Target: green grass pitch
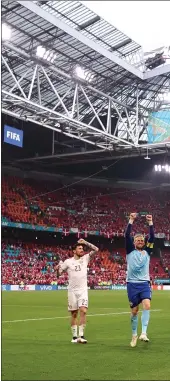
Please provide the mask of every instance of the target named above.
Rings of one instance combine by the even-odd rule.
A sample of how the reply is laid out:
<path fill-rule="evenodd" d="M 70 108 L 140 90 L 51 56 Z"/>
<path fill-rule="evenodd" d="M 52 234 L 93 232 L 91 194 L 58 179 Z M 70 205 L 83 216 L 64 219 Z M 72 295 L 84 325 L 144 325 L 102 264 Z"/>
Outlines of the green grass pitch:
<path fill-rule="evenodd" d="M 126 380 L 170 380 L 170 291 L 153 291 L 152 310 L 160 310 L 151 312 L 151 318 L 148 333 L 150 343 L 138 342 L 137 348 L 131 348 L 129 344 L 131 336 L 129 308 L 125 291 L 89 291 L 89 298 L 90 303 L 87 321 L 86 336 L 88 340 L 88 345 L 71 344 L 71 335 L 67 310 L 67 291 L 36 291 L 32 292 L 2 292 L 2 380 Z"/>

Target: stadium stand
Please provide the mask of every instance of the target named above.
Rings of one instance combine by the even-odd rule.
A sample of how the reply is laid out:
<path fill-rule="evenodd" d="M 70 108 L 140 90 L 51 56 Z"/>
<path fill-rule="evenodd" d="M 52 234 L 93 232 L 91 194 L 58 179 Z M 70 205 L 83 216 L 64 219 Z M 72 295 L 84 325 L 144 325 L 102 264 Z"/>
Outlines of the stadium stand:
<path fill-rule="evenodd" d="M 70 246 L 48 246 L 17 242 L 9 243 L 4 241 L 2 244 L 2 284 L 20 284 L 22 280 L 26 284 L 52 284 L 67 285 L 67 274 L 63 274 L 58 280 L 54 268 L 58 262 L 72 256 L 72 251 Z M 89 264 L 88 277 L 89 286 L 97 285 L 120 284 L 125 284 L 126 280 L 126 273 L 125 250 L 123 249 L 118 252 L 110 252 L 106 249 L 101 250 Z M 151 277 L 153 280 L 159 278 L 168 278 L 169 274 L 166 268 L 170 269 L 170 255 L 168 252 L 163 266 L 158 258 L 151 258 Z"/>
<path fill-rule="evenodd" d="M 170 277 L 170 252 L 169 250 L 166 250 L 162 251 L 160 260 L 160 264 L 163 268 L 166 274 L 166 275 Z"/>
<path fill-rule="evenodd" d="M 27 223 L 35 225 L 63 227 L 66 236 L 69 228 L 78 227 L 79 230 L 99 230 L 101 235 L 109 238 L 114 235 L 123 236 L 128 214 L 133 210 L 138 212 L 145 211 L 153 214 L 156 232 L 164 233 L 168 236 L 170 232 L 169 224 L 170 212 L 170 201 L 168 197 L 168 193 L 164 190 L 164 196 L 155 190 L 151 192 L 145 191 L 131 191 L 124 189 L 107 189 L 83 186 L 67 188 L 58 191 L 54 191 L 54 189 L 62 188 L 62 184 L 45 183 L 33 180 L 7 176 L 2 178 L 2 217 L 4 221 L 9 221 Z M 21 281 L 31 284 L 58 284 L 63 285 L 67 284 L 67 274 L 62 275 L 57 281 L 54 267 L 59 260 L 63 260 L 72 255 L 71 246 L 49 246 L 26 243 L 15 241 L 12 244 L 5 240 L 2 244 L 2 284 L 20 284 Z M 120 248 L 117 252 L 112 252 L 110 248 L 103 248 L 89 265 L 88 280 L 90 286 L 96 285 L 113 284 L 125 284 L 126 274 L 126 269 L 125 250 Z M 151 279 L 168 278 L 170 275 L 170 256 L 168 251 L 162 253 L 161 258 L 151 258 Z M 134 231 L 140 231 L 147 234 L 149 228 L 143 224 L 143 218 L 139 218 L 134 227 Z"/>
<path fill-rule="evenodd" d="M 170 227 L 169 223 L 170 217 L 170 201 L 168 191 L 151 190 L 153 191 L 143 190 L 139 191 L 126 189 L 107 189 L 83 186 L 72 187 L 63 189 L 62 184 L 56 184 L 37 181 L 30 179 L 24 179 L 13 177 L 4 177 L 2 180 L 2 216 L 9 221 L 28 223 L 45 226 L 53 226 L 64 227 L 66 234 L 69 228 L 78 227 L 79 230 L 99 230 L 101 235 L 109 237 L 116 234 L 123 237 L 127 216 L 131 211 L 152 213 L 155 225 L 155 232 L 164 233 L 169 237 L 170 231 Z M 139 231 L 147 234 L 148 230 L 147 225 L 144 224 L 141 217 L 134 226 L 134 232 Z"/>
<path fill-rule="evenodd" d="M 64 274 L 58 281 L 53 267 L 61 260 L 64 260 L 72 255 L 71 247 L 51 247 L 40 245 L 17 243 L 10 244 L 3 242 L 2 245 L 2 280 L 3 284 L 20 284 L 21 281 L 31 284 L 67 284 L 67 274 Z M 109 259 L 109 252 L 106 250 L 101 251 L 89 265 L 89 283 L 97 283 L 110 281 L 112 283 L 116 274 L 116 264 Z"/>

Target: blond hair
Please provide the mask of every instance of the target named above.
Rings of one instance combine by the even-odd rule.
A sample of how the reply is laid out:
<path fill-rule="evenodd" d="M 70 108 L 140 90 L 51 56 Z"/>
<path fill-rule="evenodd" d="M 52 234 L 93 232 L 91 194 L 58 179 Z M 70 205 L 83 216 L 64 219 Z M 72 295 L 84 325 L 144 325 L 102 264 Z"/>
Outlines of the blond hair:
<path fill-rule="evenodd" d="M 134 240 L 139 237 L 142 237 L 144 240 L 144 235 L 139 233 L 134 236 Z"/>

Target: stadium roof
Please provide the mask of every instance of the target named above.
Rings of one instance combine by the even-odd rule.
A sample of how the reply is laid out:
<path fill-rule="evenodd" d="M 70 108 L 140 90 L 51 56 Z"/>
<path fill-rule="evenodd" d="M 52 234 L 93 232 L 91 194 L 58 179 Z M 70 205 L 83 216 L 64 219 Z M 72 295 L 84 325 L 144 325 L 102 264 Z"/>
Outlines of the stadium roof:
<path fill-rule="evenodd" d="M 38 124 L 65 136 L 67 140 L 78 141 L 92 149 L 121 152 L 136 151 L 139 145 L 141 150 L 147 146 L 147 135 L 146 130 L 148 114 L 161 104 L 161 96 L 169 91 L 170 85 L 170 65 L 166 64 L 152 70 L 146 70 L 140 45 L 133 41 L 82 4 L 78 1 L 12 1 L 2 0 L 2 23 L 11 30 L 11 39 L 4 38 L 2 45 L 2 112 L 9 115 Z M 152 149 L 157 150 L 157 146 Z"/>

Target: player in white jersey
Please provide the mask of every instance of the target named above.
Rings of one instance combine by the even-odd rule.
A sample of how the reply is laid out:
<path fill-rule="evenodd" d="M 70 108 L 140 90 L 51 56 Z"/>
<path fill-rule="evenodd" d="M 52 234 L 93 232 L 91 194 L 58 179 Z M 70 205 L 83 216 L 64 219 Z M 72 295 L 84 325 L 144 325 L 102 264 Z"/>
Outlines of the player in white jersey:
<path fill-rule="evenodd" d="M 86 322 L 86 315 L 88 307 L 88 297 L 87 274 L 87 269 L 89 261 L 94 254 L 99 250 L 97 247 L 81 238 L 73 248 L 74 257 L 67 259 L 63 262 L 61 260 L 57 268 L 60 275 L 63 271 L 67 271 L 69 279 L 68 292 L 68 309 L 71 313 L 71 321 L 72 339 L 72 343 L 82 343 L 84 344 L 88 342 L 84 337 L 84 333 Z M 84 254 L 84 245 L 91 249 L 89 254 Z M 78 315 L 78 311 L 80 315 L 79 326 L 79 334 L 78 332 L 77 321 Z"/>

